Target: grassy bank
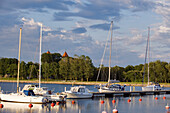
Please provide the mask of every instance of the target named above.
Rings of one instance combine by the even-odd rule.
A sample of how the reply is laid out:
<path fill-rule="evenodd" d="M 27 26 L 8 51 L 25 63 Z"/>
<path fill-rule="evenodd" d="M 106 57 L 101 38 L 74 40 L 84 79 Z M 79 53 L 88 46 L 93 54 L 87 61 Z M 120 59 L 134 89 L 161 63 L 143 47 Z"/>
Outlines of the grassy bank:
<path fill-rule="evenodd" d="M 71 81 L 57 80 L 47 80 L 49 81 L 42 80 L 41 83 L 52 84 L 70 84 L 75 85 L 73 84 L 78 85 L 94 85 L 105 84 L 108 82 L 103 82 L 97 81 L 99 82 L 92 81 L 86 82 L 88 81 Z M 142 86 L 142 82 L 121 82 L 118 84 L 124 85 L 124 84 L 128 86 Z M 36 79 L 33 79 L 29 80 L 20 80 L 21 83 L 38 83 L 38 80 Z M 17 80 L 15 79 L 11 79 L 11 78 L 9 79 L 0 79 L 0 82 L 17 82 Z M 160 85 L 166 87 L 170 87 L 170 83 L 160 83 Z M 143 85 L 145 86 L 148 84 L 146 83 Z"/>

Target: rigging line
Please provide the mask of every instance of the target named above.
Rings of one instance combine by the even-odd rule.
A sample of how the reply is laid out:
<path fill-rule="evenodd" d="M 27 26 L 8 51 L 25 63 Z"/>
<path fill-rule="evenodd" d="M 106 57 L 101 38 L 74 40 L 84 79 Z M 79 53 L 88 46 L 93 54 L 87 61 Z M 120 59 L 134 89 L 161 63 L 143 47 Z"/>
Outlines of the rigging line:
<path fill-rule="evenodd" d="M 149 42 L 150 34 L 150 27 L 148 27 L 148 86 L 149 84 L 149 68 L 150 56 L 150 40 Z"/>
<path fill-rule="evenodd" d="M 115 60 L 116 58 L 115 65 L 115 67 L 117 63 L 118 65 L 118 61 L 117 48 L 117 38 L 115 36 L 115 52 L 116 56 Z M 116 67 L 115 78 L 116 80 L 117 77 L 117 71 L 118 71 Z"/>
<path fill-rule="evenodd" d="M 101 61 L 100 66 L 97 77 L 96 82 L 98 81 L 99 75 L 102 67 L 103 61 L 107 47 L 110 33 L 111 31 L 111 27 L 112 27 L 111 25 L 108 33 L 107 40 L 105 44 L 105 48 L 103 54 Z"/>
<path fill-rule="evenodd" d="M 143 77 L 142 84 L 143 86 L 145 72 L 146 68 L 147 53 L 148 49 L 149 36 L 148 35 L 146 47 L 145 56 L 144 68 Z"/>
<path fill-rule="evenodd" d="M 34 57 L 33 64 L 35 61 L 35 59 L 37 55 L 38 48 L 39 44 L 38 44 L 36 48 L 36 51 Z M 31 69 L 30 73 L 29 78 L 31 78 L 31 75 L 33 68 L 34 63 L 31 67 Z M 40 43 L 40 40 L 39 41 Z"/>

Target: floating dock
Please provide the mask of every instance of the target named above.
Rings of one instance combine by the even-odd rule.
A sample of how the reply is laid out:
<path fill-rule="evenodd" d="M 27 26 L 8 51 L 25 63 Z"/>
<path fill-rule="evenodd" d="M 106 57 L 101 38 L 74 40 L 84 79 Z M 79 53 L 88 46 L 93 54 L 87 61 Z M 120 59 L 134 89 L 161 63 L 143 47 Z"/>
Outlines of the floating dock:
<path fill-rule="evenodd" d="M 99 93 L 101 92 L 91 92 L 93 95 L 93 97 L 107 97 L 122 96 L 126 97 L 133 96 L 137 96 L 152 95 L 157 95 L 166 94 L 170 94 L 170 90 L 162 90 L 158 91 L 117 91 L 105 92 Z"/>

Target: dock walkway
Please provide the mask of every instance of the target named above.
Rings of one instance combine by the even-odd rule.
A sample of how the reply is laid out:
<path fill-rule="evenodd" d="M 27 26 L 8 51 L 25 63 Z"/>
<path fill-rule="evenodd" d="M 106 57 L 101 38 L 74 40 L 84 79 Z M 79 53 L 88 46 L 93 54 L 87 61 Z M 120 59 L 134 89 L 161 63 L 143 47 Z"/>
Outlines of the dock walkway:
<path fill-rule="evenodd" d="M 98 92 L 91 92 L 93 95 L 93 97 L 98 97 L 102 96 L 107 97 L 122 96 L 126 97 L 133 96 L 137 96 L 152 95 L 157 95 L 166 94 L 170 94 L 170 90 L 163 90 L 159 91 L 119 91 L 105 92 L 102 93 Z"/>

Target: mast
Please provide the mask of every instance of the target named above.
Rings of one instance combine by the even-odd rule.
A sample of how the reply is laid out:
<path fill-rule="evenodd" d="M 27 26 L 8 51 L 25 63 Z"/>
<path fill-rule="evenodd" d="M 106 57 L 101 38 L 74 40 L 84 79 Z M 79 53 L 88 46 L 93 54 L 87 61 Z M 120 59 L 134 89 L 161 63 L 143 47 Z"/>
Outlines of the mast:
<path fill-rule="evenodd" d="M 40 34 L 40 47 L 39 60 L 39 89 L 41 86 L 40 87 L 41 84 L 41 49 L 42 37 L 42 25 L 41 23 Z"/>
<path fill-rule="evenodd" d="M 20 63 L 20 54 L 21 50 L 20 52 L 21 48 L 21 40 L 22 28 L 20 28 L 20 32 L 19 41 L 19 47 L 18 60 L 18 69 L 17 82 L 17 94 L 19 91 L 19 77 Z"/>
<path fill-rule="evenodd" d="M 111 30 L 110 28 L 111 32 L 111 37 L 110 46 L 110 50 L 109 63 L 109 73 L 108 84 L 109 86 L 110 79 L 111 67 L 111 57 L 112 45 L 112 33 L 113 25 L 113 21 L 111 21 Z"/>
<path fill-rule="evenodd" d="M 149 63 L 150 61 L 149 62 L 150 58 L 150 43 L 149 39 L 150 35 L 150 27 L 148 27 L 148 86 L 149 84 Z"/>

